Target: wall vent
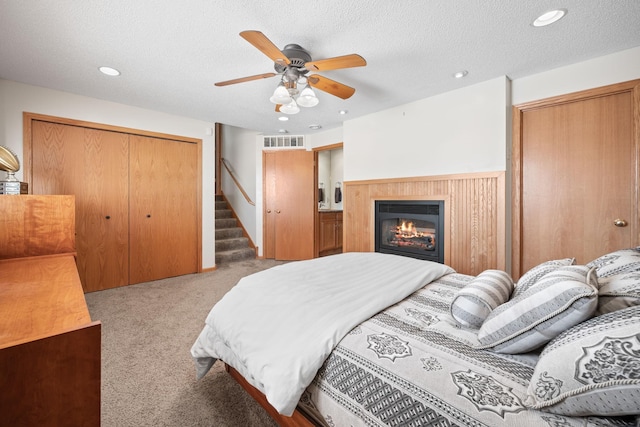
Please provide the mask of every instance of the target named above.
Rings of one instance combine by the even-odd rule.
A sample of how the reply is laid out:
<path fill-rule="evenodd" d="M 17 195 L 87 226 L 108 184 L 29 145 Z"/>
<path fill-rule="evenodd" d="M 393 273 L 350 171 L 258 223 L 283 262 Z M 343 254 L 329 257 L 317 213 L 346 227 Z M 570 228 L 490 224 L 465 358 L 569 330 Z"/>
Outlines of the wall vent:
<path fill-rule="evenodd" d="M 289 148 L 304 147 L 304 136 L 301 135 L 297 136 L 283 136 L 279 135 L 277 136 L 264 136 L 264 148 Z"/>

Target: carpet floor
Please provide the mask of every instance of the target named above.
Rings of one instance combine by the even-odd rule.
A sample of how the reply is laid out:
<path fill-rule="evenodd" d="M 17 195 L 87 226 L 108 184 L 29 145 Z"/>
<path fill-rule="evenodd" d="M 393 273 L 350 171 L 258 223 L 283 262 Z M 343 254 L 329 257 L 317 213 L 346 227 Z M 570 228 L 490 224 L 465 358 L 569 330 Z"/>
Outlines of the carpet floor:
<path fill-rule="evenodd" d="M 204 325 L 204 321 L 211 307 L 244 276 L 282 263 L 271 260 L 245 260 L 224 265 L 212 272 L 183 276 L 85 294 L 92 319 L 102 321 L 102 396 L 101 421 L 103 427 L 142 426 L 266 426 L 277 426 L 265 410 L 256 403 L 224 370 L 219 361 L 203 379 L 196 381 L 194 364 L 190 354 L 190 349 Z"/>

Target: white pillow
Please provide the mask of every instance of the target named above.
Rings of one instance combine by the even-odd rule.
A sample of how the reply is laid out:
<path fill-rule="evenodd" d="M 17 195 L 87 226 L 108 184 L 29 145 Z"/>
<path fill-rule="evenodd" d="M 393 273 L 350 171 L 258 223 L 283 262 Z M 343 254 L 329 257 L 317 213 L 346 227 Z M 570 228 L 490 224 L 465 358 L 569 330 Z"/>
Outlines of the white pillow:
<path fill-rule="evenodd" d="M 478 337 L 483 349 L 490 348 L 498 353 L 517 354 L 531 351 L 544 344 L 569 328 L 591 317 L 597 308 L 597 280 L 594 268 L 583 266 L 565 266 L 548 273 L 527 290 L 494 310 L 487 318 L 478 331 Z"/>
<path fill-rule="evenodd" d="M 577 325 L 560 335 L 548 344 L 541 354 L 534 371 L 524 404 L 528 407 L 562 415 L 579 416 L 617 416 L 638 414 L 640 410 L 640 306 L 635 306 L 596 317 Z"/>
<path fill-rule="evenodd" d="M 513 290 L 514 284 L 509 274 L 500 270 L 485 270 L 466 284 L 463 288 L 458 291 L 451 304 L 450 308 L 450 312 L 452 316 L 459 325 L 472 328 L 479 328 L 491 311 L 508 300 Z"/>
<path fill-rule="evenodd" d="M 575 264 L 575 258 L 566 258 L 564 259 L 552 260 L 544 262 L 532 268 L 522 275 L 515 286 L 512 298 L 513 297 L 517 296 L 524 292 L 536 283 L 541 278 L 548 273 L 556 270 L 561 267 Z"/>
<path fill-rule="evenodd" d="M 598 274 L 599 282 L 599 302 L 596 314 L 603 314 L 636 305 L 640 305 L 640 247 L 620 250 L 604 255 L 588 263 L 587 266 L 595 267 Z"/>

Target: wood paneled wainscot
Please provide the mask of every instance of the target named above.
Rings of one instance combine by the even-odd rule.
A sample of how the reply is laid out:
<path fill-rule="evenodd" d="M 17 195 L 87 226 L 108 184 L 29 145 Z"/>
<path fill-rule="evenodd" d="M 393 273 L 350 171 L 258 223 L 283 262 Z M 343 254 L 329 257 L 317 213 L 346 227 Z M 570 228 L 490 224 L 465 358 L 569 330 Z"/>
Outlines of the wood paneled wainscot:
<path fill-rule="evenodd" d="M 64 425 L 73 426 L 100 426 L 101 346 L 101 324 L 91 320 L 76 266 L 75 255 L 75 208 L 73 196 L 25 196 L 0 196 L 0 297 L 0 424 L 20 426 Z"/>
<path fill-rule="evenodd" d="M 361 181 L 344 182 L 344 210 L 343 227 L 345 252 L 373 251 L 375 247 L 374 228 L 374 205 L 376 200 L 445 200 L 445 263 L 460 273 L 476 275 L 487 269 L 506 269 L 505 204 L 505 172 L 493 172 Z"/>

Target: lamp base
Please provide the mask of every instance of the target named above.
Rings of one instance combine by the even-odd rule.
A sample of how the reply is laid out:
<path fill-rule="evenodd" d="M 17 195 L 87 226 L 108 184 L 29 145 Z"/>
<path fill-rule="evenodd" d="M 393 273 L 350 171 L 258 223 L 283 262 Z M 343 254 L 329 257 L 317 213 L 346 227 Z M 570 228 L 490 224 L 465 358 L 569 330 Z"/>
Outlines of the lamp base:
<path fill-rule="evenodd" d="M 24 182 L 16 181 L 0 181 L 0 195 L 15 195 L 28 194 L 28 183 Z"/>

